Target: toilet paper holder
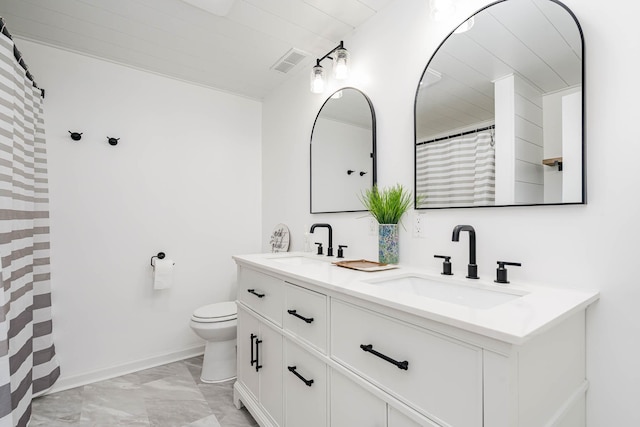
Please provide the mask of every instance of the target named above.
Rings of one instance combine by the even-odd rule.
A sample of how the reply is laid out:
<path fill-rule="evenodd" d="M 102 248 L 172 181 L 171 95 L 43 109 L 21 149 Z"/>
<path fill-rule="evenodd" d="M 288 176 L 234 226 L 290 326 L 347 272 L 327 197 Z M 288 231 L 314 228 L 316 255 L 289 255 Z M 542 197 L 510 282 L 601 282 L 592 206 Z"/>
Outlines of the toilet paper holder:
<path fill-rule="evenodd" d="M 153 261 L 154 258 L 163 259 L 164 259 L 166 255 L 164 252 L 160 252 L 156 255 L 151 257 L 151 262 L 150 260 L 151 266 L 155 267 Z M 174 264 L 175 266 L 175 263 Z"/>

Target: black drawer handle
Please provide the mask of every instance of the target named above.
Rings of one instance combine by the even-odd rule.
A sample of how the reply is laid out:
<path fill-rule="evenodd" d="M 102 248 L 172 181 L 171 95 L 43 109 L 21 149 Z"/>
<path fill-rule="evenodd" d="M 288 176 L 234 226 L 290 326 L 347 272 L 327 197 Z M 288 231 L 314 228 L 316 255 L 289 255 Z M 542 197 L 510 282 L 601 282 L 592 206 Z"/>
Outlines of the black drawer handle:
<path fill-rule="evenodd" d="M 314 320 L 314 318 L 307 318 L 302 316 L 298 314 L 296 310 L 287 310 L 287 312 L 291 315 L 296 317 L 306 322 L 307 323 L 312 323 Z"/>
<path fill-rule="evenodd" d="M 251 354 L 250 365 L 253 366 L 255 362 L 256 364 L 257 362 L 257 358 L 254 359 L 254 339 L 258 338 L 257 337 L 257 335 L 252 334 L 250 335 L 251 345 Z"/>
<path fill-rule="evenodd" d="M 313 379 L 309 380 L 306 379 L 299 374 L 296 370 L 297 367 L 295 366 L 288 366 L 288 370 L 291 372 L 308 386 L 311 387 L 311 386 L 314 382 L 314 380 Z"/>
<path fill-rule="evenodd" d="M 363 351 L 371 353 L 376 356 L 396 366 L 400 369 L 404 370 L 408 370 L 408 366 L 409 362 L 405 360 L 401 362 L 395 360 L 385 355 L 374 350 L 372 344 L 366 345 L 360 345 L 360 347 Z"/>
<path fill-rule="evenodd" d="M 259 344 L 260 344 L 264 341 L 257 339 L 257 336 L 255 341 L 256 349 L 256 361 L 255 359 L 256 365 L 256 372 L 258 372 L 263 366 L 259 364 Z"/>
<path fill-rule="evenodd" d="M 258 297 L 258 298 L 262 298 L 266 295 L 265 294 L 261 294 L 256 292 L 255 289 L 249 289 L 246 291 Z"/>

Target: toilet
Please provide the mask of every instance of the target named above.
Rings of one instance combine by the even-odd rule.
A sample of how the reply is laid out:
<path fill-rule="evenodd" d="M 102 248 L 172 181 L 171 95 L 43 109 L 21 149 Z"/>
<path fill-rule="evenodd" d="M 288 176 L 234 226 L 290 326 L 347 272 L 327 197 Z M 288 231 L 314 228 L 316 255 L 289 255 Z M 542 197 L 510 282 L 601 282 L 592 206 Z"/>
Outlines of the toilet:
<path fill-rule="evenodd" d="M 236 347 L 237 325 L 237 307 L 235 302 L 222 302 L 199 307 L 192 314 L 190 326 L 197 335 L 206 341 L 206 344 L 201 375 L 201 380 L 206 383 L 216 383 L 230 380 L 236 378 Z"/>

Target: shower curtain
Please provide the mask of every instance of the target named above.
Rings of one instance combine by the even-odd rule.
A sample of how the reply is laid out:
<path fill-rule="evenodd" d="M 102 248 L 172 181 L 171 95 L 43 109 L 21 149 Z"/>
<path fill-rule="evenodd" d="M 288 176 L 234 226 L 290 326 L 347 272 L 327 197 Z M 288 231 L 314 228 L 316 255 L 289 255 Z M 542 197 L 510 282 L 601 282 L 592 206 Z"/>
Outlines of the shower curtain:
<path fill-rule="evenodd" d="M 491 143 L 493 138 L 489 132 L 484 132 L 416 145 L 416 192 L 421 198 L 419 207 L 437 207 L 490 205 L 495 202 L 495 151 Z"/>
<path fill-rule="evenodd" d="M 14 44 L 0 19 L 2 30 L 0 36 L 0 258 L 1 264 L 0 287 L 0 427 L 25 426 L 30 422 L 32 396 L 49 388 L 59 376 L 52 335 L 49 253 L 49 227 L 47 171 L 42 100 L 40 92 L 14 57 Z"/>

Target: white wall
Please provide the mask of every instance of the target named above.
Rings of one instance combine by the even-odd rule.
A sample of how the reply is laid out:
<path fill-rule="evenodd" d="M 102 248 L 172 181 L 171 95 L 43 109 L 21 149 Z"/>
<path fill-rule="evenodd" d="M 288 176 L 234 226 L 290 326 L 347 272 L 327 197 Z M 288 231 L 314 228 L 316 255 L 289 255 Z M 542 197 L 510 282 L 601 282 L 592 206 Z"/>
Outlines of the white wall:
<path fill-rule="evenodd" d="M 45 113 L 49 166 L 54 337 L 62 372 L 57 389 L 184 356 L 202 350 L 202 342 L 187 325 L 193 309 L 203 304 L 235 299 L 235 265 L 230 256 L 235 253 L 257 252 L 260 247 L 261 103 L 29 42 L 16 41 L 41 87 L 46 88 Z M 150 257 L 162 250 L 175 261 L 175 286 L 170 290 L 152 291 Z M 67 131 L 83 132 L 81 141 L 73 142 Z M 120 137 L 119 145 L 111 147 L 105 137 Z"/>
<path fill-rule="evenodd" d="M 362 205 L 358 197 L 366 188 L 371 187 L 372 163 L 370 156 L 372 149 L 372 127 L 366 128 L 322 117 L 318 117 L 315 125 L 311 150 L 315 167 L 312 171 L 312 181 L 314 198 L 312 206 L 313 212 L 330 212 L 359 210 Z M 361 176 L 359 172 L 367 172 Z M 354 172 L 348 174 L 348 169 Z"/>
<path fill-rule="evenodd" d="M 406 219 L 407 231 L 400 230 L 401 262 L 436 269 L 440 266 L 433 253 L 453 255 L 454 274 L 463 274 L 467 261 L 467 242 L 451 243 L 451 230 L 456 224 L 471 223 L 477 230 L 479 275 L 486 278 L 494 277 L 497 259 L 522 262 L 523 266 L 510 271 L 510 280 L 579 288 L 594 288 L 601 290 L 601 300 L 588 310 L 588 348 L 587 373 L 591 386 L 588 395 L 588 427 L 640 425 L 640 412 L 635 409 L 640 398 L 638 364 L 640 360 L 640 285 L 636 268 L 640 228 L 636 227 L 640 210 L 640 195 L 637 190 L 637 163 L 640 153 L 635 126 L 640 92 L 636 70 L 640 64 L 640 40 L 636 33 L 635 19 L 640 13 L 640 3 L 614 0 L 605 4 L 596 0 L 565 0 L 581 23 L 586 39 L 586 125 L 588 205 L 461 209 L 425 211 L 426 239 L 411 238 L 411 218 Z M 426 0 L 398 0 L 344 41 L 354 60 L 355 74 L 346 84 L 360 89 L 369 96 L 376 111 L 379 183 L 385 186 L 398 182 L 413 188 L 413 110 L 415 91 L 424 67 L 443 36 L 474 11 L 489 3 L 485 0 L 457 0 L 456 18 L 446 23 L 430 23 Z M 303 225 L 315 222 L 328 222 L 334 226 L 334 244 L 348 244 L 346 255 L 376 259 L 376 238 L 368 234 L 368 221 L 355 214 L 309 215 L 308 210 L 308 142 L 314 118 L 324 99 L 308 93 L 308 69 L 303 71 L 266 98 L 263 107 L 263 229 L 269 229 L 279 222 L 288 224 L 292 233 L 292 249 L 302 249 Z M 284 164 L 274 161 L 286 154 L 292 160 Z M 263 239 L 262 247 L 266 250 L 268 241 Z"/>

